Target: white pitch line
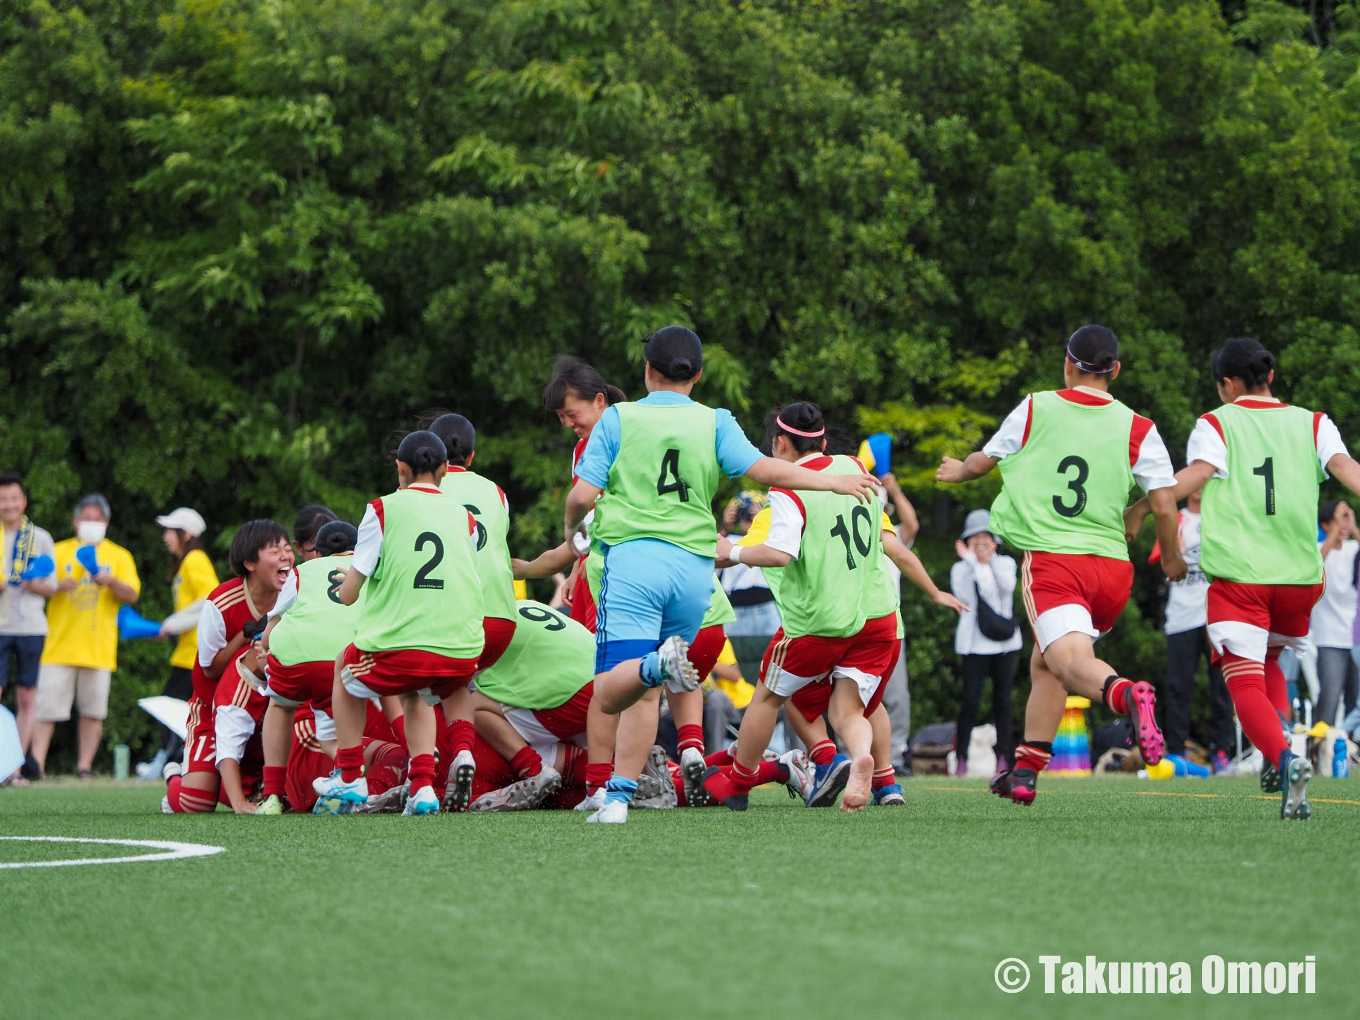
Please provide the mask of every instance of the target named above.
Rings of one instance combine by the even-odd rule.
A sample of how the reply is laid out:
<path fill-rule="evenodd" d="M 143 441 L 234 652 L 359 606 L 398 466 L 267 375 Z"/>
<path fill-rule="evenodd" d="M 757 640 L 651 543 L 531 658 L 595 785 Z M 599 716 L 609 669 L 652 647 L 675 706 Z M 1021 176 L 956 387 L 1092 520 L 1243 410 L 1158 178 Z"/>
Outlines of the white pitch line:
<path fill-rule="evenodd" d="M 116 857 L 0 863 L 0 869 L 69 866 L 170 860 L 208 856 L 223 852 L 226 848 L 218 846 L 167 841 L 130 840 L 36 836 L 0 836 L 0 840 L 8 841 L 95 844 L 153 848 L 165 852 L 122 857 Z"/>

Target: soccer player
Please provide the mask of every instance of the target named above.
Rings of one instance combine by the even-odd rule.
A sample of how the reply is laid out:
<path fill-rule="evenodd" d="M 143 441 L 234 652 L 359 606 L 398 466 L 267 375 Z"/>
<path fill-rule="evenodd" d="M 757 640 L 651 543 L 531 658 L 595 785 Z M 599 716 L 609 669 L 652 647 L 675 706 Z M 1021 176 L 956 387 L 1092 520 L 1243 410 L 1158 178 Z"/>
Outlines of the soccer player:
<path fill-rule="evenodd" d="M 592 534 L 606 554 L 598 609 L 595 697 L 591 707 L 591 763 L 605 762 L 614 751 L 619 713 L 646 699 L 638 714 L 646 721 L 619 751 L 603 804 L 589 819 L 597 822 L 624 823 L 640 771 L 653 743 L 661 685 L 676 691 L 697 690 L 701 680 L 685 656 L 711 604 L 714 588 L 713 561 L 717 539 L 712 504 L 721 471 L 735 478 L 746 474 L 759 483 L 873 498 L 875 480 L 870 476 L 814 472 L 758 454 L 729 412 L 696 403 L 688 396 L 702 374 L 702 345 L 697 334 L 682 326 L 668 326 L 646 337 L 645 399 L 613 405 L 602 415 L 577 466 L 578 481 L 567 498 L 563 537 L 569 538 L 592 507 L 597 512 Z"/>
<path fill-rule="evenodd" d="M 516 628 L 514 579 L 508 545 L 510 523 L 508 501 L 503 490 L 494 482 L 470 469 L 475 453 L 476 430 L 468 419 L 459 414 L 443 414 L 431 423 L 430 429 L 444 444 L 448 454 L 447 472 L 441 483 L 442 491 L 454 498 L 476 521 L 476 549 L 485 609 L 484 627 L 484 648 L 476 666 L 479 672 L 493 666 L 510 644 Z"/>
<path fill-rule="evenodd" d="M 1244 732 L 1263 755 L 1262 787 L 1271 792 L 1282 789 L 1281 819 L 1307 820 L 1312 814 L 1306 787 L 1312 773 L 1309 760 L 1292 753 L 1281 723 L 1289 708 L 1279 656 L 1285 646 L 1298 648 L 1307 640 L 1311 611 L 1323 592 L 1323 567 L 1315 535 L 1320 482 L 1330 473 L 1354 493 L 1360 493 L 1360 466 L 1347 452 L 1336 426 L 1326 414 L 1284 404 L 1270 393 L 1276 366 L 1274 356 L 1253 338 L 1233 338 L 1212 356 L 1212 372 L 1223 406 L 1199 419 L 1188 442 L 1187 467 L 1177 474 L 1176 499 L 1202 489 L 1200 564 L 1211 580 L 1207 608 L 1208 632 Z M 1127 537 L 1134 538 L 1149 510 L 1146 500 L 1126 511 Z"/>
<path fill-rule="evenodd" d="M 251 799 L 261 787 L 264 762 L 261 725 L 270 702 L 262 692 L 265 657 L 257 641 L 252 641 L 224 672 L 217 686 L 214 713 L 216 763 L 221 781 L 220 799 L 237 814 L 254 814 L 258 808 Z M 260 625 L 257 620 L 248 628 L 253 631 Z"/>
<path fill-rule="evenodd" d="M 286 788 L 286 770 L 296 708 L 307 702 L 313 707 L 314 727 L 325 735 L 331 727 L 330 715 L 337 659 L 353 639 L 358 611 L 339 602 L 339 589 L 350 566 L 357 541 L 357 530 L 348 522 L 334 521 L 324 524 L 313 538 L 316 557 L 304 561 L 297 569 L 296 586 L 285 592 L 271 612 L 261 642 L 267 657 L 267 687 L 263 693 L 270 701 L 263 725 L 263 800 L 256 813 L 265 816 L 281 815 Z"/>
<path fill-rule="evenodd" d="M 750 789 L 769 781 L 763 757 L 783 703 L 807 686 L 829 675 L 826 710 L 850 752 L 851 766 L 841 810 L 858 811 L 869 801 L 874 770 L 872 715 L 884 676 L 895 658 L 898 606 L 883 564 L 879 511 L 837 491 L 795 493 L 784 487 L 770 492 L 771 530 L 763 543 L 741 547 L 719 538 L 717 548 L 719 560 L 781 570 L 777 585 L 784 636 L 771 644 L 765 669 L 741 725 L 731 768 L 709 768 L 703 784 L 709 794 L 735 810 L 745 810 Z M 801 401 L 787 406 L 767 422 L 767 444 L 776 459 L 825 478 L 856 478 L 865 474 L 861 463 L 851 456 L 825 456 L 826 426 L 819 407 Z"/>
<path fill-rule="evenodd" d="M 319 797 L 357 804 L 367 803 L 369 792 L 362 774 L 364 762 L 362 743 L 367 698 L 400 695 L 410 758 L 410 791 L 404 814 L 425 816 L 440 811 L 440 800 L 433 791 L 436 720 L 430 706 L 441 701 L 453 735 L 445 807 L 454 810 L 467 809 L 474 773 L 472 703 L 467 687 L 483 649 L 484 603 L 476 559 L 476 520 L 438 487 L 449 460 L 443 442 L 430 431 L 416 431 L 403 438 L 395 457 L 400 489 L 370 503 L 361 522 L 353 561 L 336 595 L 343 604 L 353 606 L 368 583 L 353 642 L 345 648 L 333 693 L 333 710 L 337 731 L 336 773 L 313 784 Z"/>
<path fill-rule="evenodd" d="M 254 520 L 244 525 L 234 534 L 227 558 L 234 576 L 214 589 L 201 609 L 197 630 L 198 653 L 191 675 L 194 693 L 189 702 L 188 737 L 183 765 L 175 763 L 166 764 L 167 795 L 171 812 L 211 812 L 217 803 L 220 779 L 216 763 L 215 695 L 220 677 L 248 644 L 245 626 L 264 617 L 293 578 L 293 555 L 285 528 L 271 520 Z"/>
<path fill-rule="evenodd" d="M 1068 692 L 1096 700 L 1129 719 L 1137 745 L 1148 765 L 1159 763 L 1165 743 L 1155 720 L 1155 691 L 1149 682 L 1128 680 L 1094 654 L 1094 639 L 1109 631 L 1130 597 L 1133 575 L 1123 528 L 1123 511 L 1134 483 L 1149 494 L 1164 555 L 1161 567 L 1169 580 L 1180 580 L 1187 572 L 1176 542 L 1178 520 L 1170 458 L 1154 424 L 1112 397 L 1108 389 L 1120 372 L 1117 337 L 1104 326 L 1086 325 L 1072 334 L 1067 343 L 1064 365 L 1065 390 L 1032 393 L 1012 412 L 986 447 L 961 461 L 945 456 L 936 479 L 953 484 L 981 478 L 999 464 L 1004 488 L 991 509 L 992 530 L 1024 553 L 1021 588 L 1036 642 L 1031 664 L 1032 687 L 1026 711 L 1024 742 L 1016 750 L 1014 765 L 991 780 L 994 793 L 1026 806 L 1034 801 L 1037 775 L 1048 763 Z"/>

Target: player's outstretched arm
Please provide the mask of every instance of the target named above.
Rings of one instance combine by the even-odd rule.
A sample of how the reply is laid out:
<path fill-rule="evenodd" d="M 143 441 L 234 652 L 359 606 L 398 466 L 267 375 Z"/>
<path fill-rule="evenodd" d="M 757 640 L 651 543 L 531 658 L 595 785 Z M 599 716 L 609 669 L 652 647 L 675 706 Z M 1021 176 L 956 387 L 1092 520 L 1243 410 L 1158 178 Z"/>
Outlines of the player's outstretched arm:
<path fill-rule="evenodd" d="M 989 456 L 977 450 L 962 461 L 948 457 L 943 458 L 941 466 L 937 471 L 936 480 L 943 483 L 960 483 L 979 479 L 992 471 L 999 462 L 999 458 Z"/>
<path fill-rule="evenodd" d="M 827 491 L 854 496 L 866 504 L 876 500 L 879 483 L 878 479 L 869 474 L 831 474 L 811 470 L 771 457 L 762 457 L 754 463 L 747 472 L 748 476 L 765 486 L 807 491 Z M 756 563 L 744 559 L 744 553 L 742 562 Z"/>
<path fill-rule="evenodd" d="M 1215 468 L 1206 462 L 1197 460 L 1175 474 L 1176 484 L 1170 491 L 1174 500 L 1178 503 L 1194 492 L 1200 491 L 1214 475 Z M 1124 510 L 1126 540 L 1131 543 L 1135 540 L 1146 518 L 1153 508 L 1149 497 L 1145 496 Z"/>
<path fill-rule="evenodd" d="M 1179 518 L 1174 487 L 1153 489 L 1148 498 L 1156 523 L 1158 538 L 1162 552 L 1161 565 L 1165 575 L 1169 581 L 1181 581 L 1187 576 L 1187 568 L 1179 548 Z"/>
<path fill-rule="evenodd" d="M 957 613 L 968 612 L 967 606 L 950 593 L 941 591 L 934 583 L 918 557 L 891 531 L 883 531 L 882 539 L 884 551 L 902 573 L 907 578 L 936 604 L 953 610 Z"/>
<path fill-rule="evenodd" d="M 223 759 L 218 765 L 223 789 L 233 810 L 237 814 L 253 814 L 256 806 L 250 803 L 244 791 L 239 764 L 235 759 Z"/>
<path fill-rule="evenodd" d="M 1327 466 L 1327 471 L 1353 493 L 1360 495 L 1360 463 L 1348 454 L 1338 453 L 1329 460 Z"/>
<path fill-rule="evenodd" d="M 570 543 L 575 532 L 595 504 L 603 490 L 579 478 L 567 496 L 563 535 L 566 542 Z"/>
<path fill-rule="evenodd" d="M 554 548 L 546 551 L 533 560 L 512 559 L 513 574 L 516 580 L 549 577 L 556 573 L 573 567 L 578 557 L 572 542 L 567 541 Z"/>
<path fill-rule="evenodd" d="M 764 544 L 738 547 L 725 536 L 718 536 L 715 563 L 720 568 L 730 566 L 738 562 L 755 567 L 785 567 L 792 561 L 793 556 Z M 739 549 L 739 560 L 732 558 L 734 549 Z"/>

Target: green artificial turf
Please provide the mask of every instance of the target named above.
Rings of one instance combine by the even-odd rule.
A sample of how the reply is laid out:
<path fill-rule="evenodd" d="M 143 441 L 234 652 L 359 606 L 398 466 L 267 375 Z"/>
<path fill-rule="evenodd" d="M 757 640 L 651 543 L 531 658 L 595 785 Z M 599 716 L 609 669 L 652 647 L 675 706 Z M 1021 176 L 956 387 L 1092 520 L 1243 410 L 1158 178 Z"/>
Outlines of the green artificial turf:
<path fill-rule="evenodd" d="M 1261 799 L 1254 780 L 1141 782 L 1131 779 L 1048 779 L 1029 810 L 987 796 L 982 782 L 922 778 L 906 783 L 908 807 L 847 814 L 803 808 L 774 789 L 759 791 L 745 815 L 719 809 L 635 812 L 626 826 L 586 826 L 579 812 L 435 818 L 162 816 L 159 788 L 100 783 L 0 790 L 0 834 L 172 840 L 223 846 L 217 856 L 160 862 L 0 870 L 0 1018 L 298 1017 L 710 1017 L 773 1018 L 1097 1017 L 1353 1015 L 1360 859 L 1360 781 L 1314 780 L 1312 822 L 1280 823 L 1277 799 Z M 1045 996 L 1039 955 L 1191 963 L 1195 991 L 1187 996 Z M 1211 952 L 1230 960 L 1287 961 L 1316 955 L 1316 993 L 1311 996 L 1211 996 L 1200 990 L 1200 962 Z M 0 862 L 150 853 L 132 848 L 0 841 Z M 1033 982 L 1016 996 L 996 990 L 993 968 L 1011 955 L 1029 963 Z"/>

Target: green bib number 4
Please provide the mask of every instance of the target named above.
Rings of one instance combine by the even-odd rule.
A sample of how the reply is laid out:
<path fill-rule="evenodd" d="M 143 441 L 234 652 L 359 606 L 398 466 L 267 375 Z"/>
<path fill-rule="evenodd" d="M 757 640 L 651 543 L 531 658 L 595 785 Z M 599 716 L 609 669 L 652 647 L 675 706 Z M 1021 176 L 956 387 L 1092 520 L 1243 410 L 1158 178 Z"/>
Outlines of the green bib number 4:
<path fill-rule="evenodd" d="M 671 448 L 666 451 L 662 458 L 660 474 L 658 478 L 657 487 L 657 495 L 663 495 L 673 492 L 678 492 L 681 503 L 689 503 L 690 486 L 680 476 L 679 453 L 677 449 Z"/>

